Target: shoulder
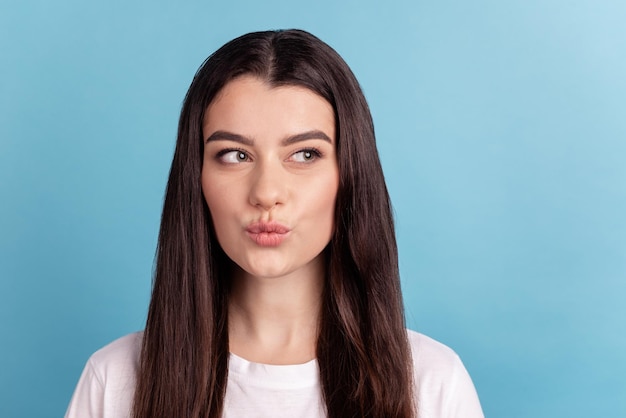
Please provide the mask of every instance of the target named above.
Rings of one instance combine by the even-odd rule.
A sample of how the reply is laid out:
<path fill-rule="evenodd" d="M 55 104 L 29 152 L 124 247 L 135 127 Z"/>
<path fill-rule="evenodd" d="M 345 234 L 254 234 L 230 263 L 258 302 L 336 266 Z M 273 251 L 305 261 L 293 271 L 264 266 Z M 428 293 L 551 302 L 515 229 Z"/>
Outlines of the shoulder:
<path fill-rule="evenodd" d="M 120 374 L 125 375 L 131 374 L 134 375 L 138 367 L 142 341 L 143 332 L 136 332 L 120 338 L 112 342 L 95 352 L 90 358 L 88 363 L 94 370 L 98 374 L 104 379 Z"/>
<path fill-rule="evenodd" d="M 414 359 L 424 358 L 430 360 L 435 360 L 446 363 L 457 360 L 458 356 L 451 348 L 423 334 L 411 330 L 407 330 L 408 339 Z"/>
<path fill-rule="evenodd" d="M 137 332 L 118 339 L 95 352 L 89 359 L 82 373 L 66 412 L 65 418 L 129 418 L 134 393 L 134 389 L 139 362 L 143 333 Z"/>
<path fill-rule="evenodd" d="M 431 338 L 408 329 L 408 339 L 411 350 L 413 362 L 414 383 L 419 418 L 442 417 L 448 417 L 483 418 L 483 413 L 473 383 L 466 369 L 458 355 L 449 347 Z"/>
<path fill-rule="evenodd" d="M 423 377 L 438 374 L 448 374 L 453 372 L 455 368 L 462 364 L 459 357 L 451 348 L 423 334 L 407 329 L 408 339 L 413 360 L 413 364 L 415 373 Z"/>

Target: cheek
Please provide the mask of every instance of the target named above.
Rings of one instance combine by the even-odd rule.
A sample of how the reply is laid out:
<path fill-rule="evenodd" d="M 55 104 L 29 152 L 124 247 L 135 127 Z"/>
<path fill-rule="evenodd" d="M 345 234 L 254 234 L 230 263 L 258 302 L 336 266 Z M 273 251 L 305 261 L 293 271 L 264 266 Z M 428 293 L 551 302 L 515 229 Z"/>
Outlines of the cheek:
<path fill-rule="evenodd" d="M 318 190 L 311 199 L 312 201 L 310 206 L 318 215 L 318 219 L 334 229 L 333 225 L 338 187 L 338 175 L 336 176 L 332 176 L 325 179 L 312 190 Z"/>
<path fill-rule="evenodd" d="M 204 199 L 208 207 L 211 214 L 212 216 L 215 211 L 215 203 L 213 197 L 214 195 L 215 197 L 215 192 L 216 191 L 212 190 L 211 185 L 207 182 L 203 180 L 202 183 L 202 190 Z"/>
<path fill-rule="evenodd" d="M 201 182 L 202 190 L 205 201 L 209 207 L 209 209 L 212 214 L 224 211 L 226 206 L 233 199 L 229 199 L 229 195 L 236 193 L 233 186 L 233 181 L 229 182 L 222 176 L 206 168 L 203 168 Z"/>
<path fill-rule="evenodd" d="M 233 235 L 233 227 L 232 220 L 228 217 L 232 212 L 226 204 L 227 200 L 219 197 L 220 195 L 208 188 L 203 187 L 204 197 L 208 207 L 210 219 L 215 236 L 220 247 L 225 251 L 232 245 L 229 244 L 230 239 Z"/>
<path fill-rule="evenodd" d="M 202 178 L 202 186 L 203 196 L 208 208 L 215 229 L 217 230 L 222 223 L 224 213 L 227 213 L 227 209 L 224 205 L 229 201 L 224 196 L 222 192 L 214 181 L 210 182 Z"/>

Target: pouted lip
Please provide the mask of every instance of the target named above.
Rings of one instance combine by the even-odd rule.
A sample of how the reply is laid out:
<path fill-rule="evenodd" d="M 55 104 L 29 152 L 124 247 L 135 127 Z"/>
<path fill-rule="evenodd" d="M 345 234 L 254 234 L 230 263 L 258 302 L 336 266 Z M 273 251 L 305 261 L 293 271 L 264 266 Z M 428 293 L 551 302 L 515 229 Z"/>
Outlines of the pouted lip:
<path fill-rule="evenodd" d="M 278 222 L 272 221 L 256 221 L 249 224 L 246 228 L 246 232 L 253 234 L 267 233 L 284 234 L 290 232 L 290 228 Z"/>

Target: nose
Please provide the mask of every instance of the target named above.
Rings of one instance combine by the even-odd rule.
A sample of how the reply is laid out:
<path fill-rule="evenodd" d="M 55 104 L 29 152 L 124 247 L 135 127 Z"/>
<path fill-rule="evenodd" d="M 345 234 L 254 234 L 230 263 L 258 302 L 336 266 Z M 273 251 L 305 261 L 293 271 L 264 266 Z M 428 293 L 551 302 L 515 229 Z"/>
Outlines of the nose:
<path fill-rule="evenodd" d="M 261 208 L 268 211 L 276 206 L 284 203 L 287 195 L 287 180 L 283 172 L 282 167 L 267 163 L 260 163 L 251 174 L 251 184 L 249 196 L 250 204 Z"/>

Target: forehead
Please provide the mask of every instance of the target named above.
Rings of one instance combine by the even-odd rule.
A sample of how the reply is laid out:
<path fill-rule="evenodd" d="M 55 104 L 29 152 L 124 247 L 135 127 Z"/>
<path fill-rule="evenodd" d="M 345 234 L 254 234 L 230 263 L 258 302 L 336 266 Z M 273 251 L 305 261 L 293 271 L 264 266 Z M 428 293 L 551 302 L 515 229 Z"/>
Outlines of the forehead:
<path fill-rule="evenodd" d="M 313 91 L 304 87 L 291 85 L 273 86 L 261 79 L 251 76 L 242 76 L 231 81 L 225 85 L 205 111 L 203 122 L 203 129 L 205 138 L 215 130 L 225 130 L 255 137 L 261 134 L 293 134 L 305 130 L 319 129 L 325 132 L 329 137 L 334 138 L 335 123 L 334 112 L 330 103 Z"/>

